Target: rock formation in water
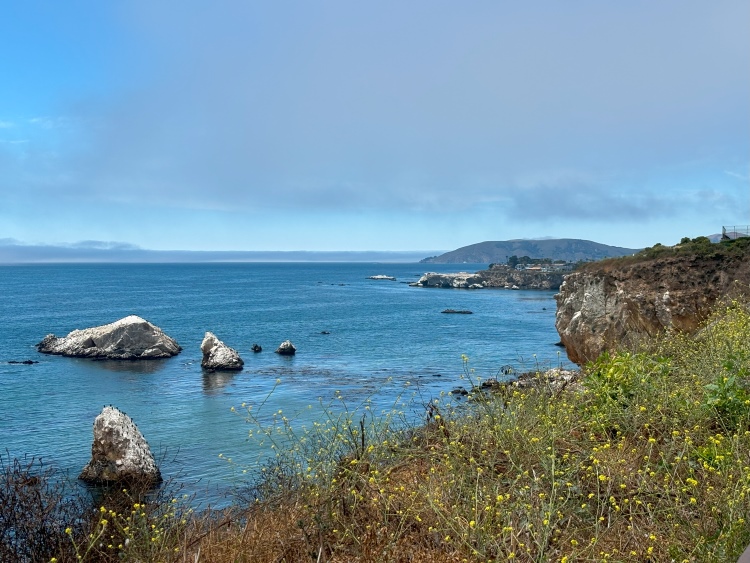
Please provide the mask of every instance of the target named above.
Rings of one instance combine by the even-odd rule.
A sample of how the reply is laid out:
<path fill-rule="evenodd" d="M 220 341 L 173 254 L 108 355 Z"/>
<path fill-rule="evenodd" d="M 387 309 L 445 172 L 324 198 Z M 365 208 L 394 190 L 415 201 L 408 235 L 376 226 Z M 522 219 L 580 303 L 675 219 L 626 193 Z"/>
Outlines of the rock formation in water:
<path fill-rule="evenodd" d="M 392 276 L 379 274 L 381 275 L 377 275 L 369 276 L 368 279 L 375 280 L 377 280 L 396 281 L 396 278 Z"/>
<path fill-rule="evenodd" d="M 243 368 L 244 362 L 239 355 L 237 351 L 231 348 L 218 339 L 212 332 L 206 332 L 201 345 L 201 350 L 203 354 L 201 365 L 204 369 L 216 371 L 238 371 Z"/>
<path fill-rule="evenodd" d="M 561 272 L 534 270 L 517 270 L 505 265 L 492 265 L 489 269 L 479 271 L 475 273 L 462 272 L 456 273 L 426 273 L 416 282 L 409 285 L 419 287 L 455 288 L 466 289 L 500 288 L 509 289 L 541 289 L 545 290 L 558 289 L 562 282 L 563 276 Z"/>
<path fill-rule="evenodd" d="M 578 365 L 595 359 L 603 352 L 630 345 L 668 329 L 691 333 L 696 330 L 719 298 L 747 293 L 750 282 L 750 244 L 738 241 L 735 246 L 720 244 L 698 247 L 698 251 L 691 251 L 692 246 L 685 244 L 682 253 L 681 246 L 660 248 L 674 250 L 657 252 L 648 248 L 645 256 L 593 263 L 566 277 L 557 296 L 556 327 L 570 360 Z"/>
<path fill-rule="evenodd" d="M 292 342 L 288 340 L 282 342 L 274 352 L 281 355 L 296 355 L 296 349 Z"/>
<path fill-rule="evenodd" d="M 155 484 L 161 481 L 161 475 L 147 442 L 130 417 L 115 407 L 106 406 L 95 419 L 93 429 L 92 457 L 78 478 L 90 483 L 103 484 L 111 482 L 124 482 L 144 484 Z"/>
<path fill-rule="evenodd" d="M 418 281 L 409 285 L 423 287 L 455 288 L 470 289 L 479 289 L 483 287 L 483 279 L 477 274 L 465 272 L 453 273 L 443 273 L 427 272 Z"/>
<path fill-rule="evenodd" d="M 545 270 L 546 266 L 537 266 L 530 269 L 518 270 L 503 264 L 493 264 L 486 270 L 482 270 L 476 273 L 482 278 L 482 286 L 490 288 L 555 290 L 559 288 L 563 280 L 563 271 Z"/>
<path fill-rule="evenodd" d="M 132 315 L 109 324 L 85 329 L 74 330 L 64 337 L 59 338 L 52 334 L 47 335 L 37 346 L 38 352 L 73 357 L 126 360 L 167 358 L 177 354 L 182 350 L 176 341 L 168 336 L 159 328 L 138 316 Z"/>

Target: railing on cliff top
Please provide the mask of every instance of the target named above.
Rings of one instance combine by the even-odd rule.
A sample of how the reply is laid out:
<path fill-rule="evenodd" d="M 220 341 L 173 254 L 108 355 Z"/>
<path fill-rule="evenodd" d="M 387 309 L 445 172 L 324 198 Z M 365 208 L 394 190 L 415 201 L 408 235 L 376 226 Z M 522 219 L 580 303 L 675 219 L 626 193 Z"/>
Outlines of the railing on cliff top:
<path fill-rule="evenodd" d="M 741 226 L 722 226 L 722 240 L 735 239 L 742 237 L 746 237 L 750 236 L 750 226 L 746 225 Z"/>

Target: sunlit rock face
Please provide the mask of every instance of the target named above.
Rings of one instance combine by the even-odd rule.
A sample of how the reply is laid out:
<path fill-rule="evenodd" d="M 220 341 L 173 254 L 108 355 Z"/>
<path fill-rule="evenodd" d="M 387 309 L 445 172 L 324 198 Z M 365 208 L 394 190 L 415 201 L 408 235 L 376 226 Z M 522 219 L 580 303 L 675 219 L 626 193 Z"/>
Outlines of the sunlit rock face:
<path fill-rule="evenodd" d="M 146 439 L 129 416 L 113 406 L 106 406 L 95 419 L 93 429 L 92 458 L 84 468 L 79 478 L 87 482 L 99 484 L 115 482 L 128 482 L 144 484 L 155 484 L 161 481 L 161 475 Z"/>
<path fill-rule="evenodd" d="M 296 348 L 291 341 L 287 340 L 282 342 L 279 346 L 274 352 L 281 355 L 286 355 L 290 356 L 296 354 Z"/>
<path fill-rule="evenodd" d="M 563 278 L 562 273 L 530 270 L 519 270 L 499 265 L 494 265 L 490 268 L 473 273 L 464 272 L 452 273 L 440 273 L 430 272 L 426 273 L 416 282 L 410 283 L 411 287 L 428 287 L 458 289 L 474 289 L 493 288 L 516 289 L 541 289 L 546 290 L 559 288 Z"/>
<path fill-rule="evenodd" d="M 237 351 L 229 347 L 220 340 L 211 332 L 206 332 L 204 339 L 201 345 L 201 350 L 203 354 L 201 365 L 204 369 L 216 371 L 237 371 L 243 369 L 244 363 Z"/>
<path fill-rule="evenodd" d="M 427 272 L 418 281 L 412 284 L 414 286 L 426 287 L 457 288 L 482 288 L 482 279 L 479 275 L 466 272 L 452 273 L 443 273 Z"/>
<path fill-rule="evenodd" d="M 181 348 L 174 339 L 168 336 L 158 327 L 136 315 L 132 315 L 109 324 L 85 329 L 74 330 L 64 337 L 59 338 L 52 334 L 47 335 L 37 346 L 38 352 L 74 357 L 83 357 L 101 359 L 132 360 L 168 358 L 180 353 Z"/>
<path fill-rule="evenodd" d="M 742 258 L 721 259 L 711 256 L 672 256 L 642 261 L 605 262 L 590 264 L 584 270 L 567 275 L 557 295 L 556 327 L 570 360 L 578 365 L 594 360 L 604 351 L 613 351 L 619 347 L 634 345 L 665 330 L 675 330 L 691 334 L 697 329 L 718 300 L 747 292 L 750 281 L 750 261 Z"/>

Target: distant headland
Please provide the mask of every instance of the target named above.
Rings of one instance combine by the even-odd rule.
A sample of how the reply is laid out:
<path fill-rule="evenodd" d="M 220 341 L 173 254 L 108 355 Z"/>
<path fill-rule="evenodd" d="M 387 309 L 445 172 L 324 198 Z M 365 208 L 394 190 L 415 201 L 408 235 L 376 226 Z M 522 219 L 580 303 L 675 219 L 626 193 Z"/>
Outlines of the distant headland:
<path fill-rule="evenodd" d="M 631 255 L 641 250 L 635 249 L 611 246 L 587 240 L 567 239 L 542 239 L 538 240 L 522 239 L 516 239 L 504 241 L 487 241 L 462 247 L 455 250 L 421 260 L 422 263 L 443 264 L 471 263 L 475 264 L 492 263 L 507 263 L 509 258 L 513 256 L 540 259 L 548 258 L 568 262 L 593 261 L 608 258 Z"/>

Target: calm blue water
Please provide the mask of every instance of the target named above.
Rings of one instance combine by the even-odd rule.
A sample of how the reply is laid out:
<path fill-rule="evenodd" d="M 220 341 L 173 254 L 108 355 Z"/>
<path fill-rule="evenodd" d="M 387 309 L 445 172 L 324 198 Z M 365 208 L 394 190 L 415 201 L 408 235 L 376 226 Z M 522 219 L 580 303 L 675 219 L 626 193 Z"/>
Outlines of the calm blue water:
<path fill-rule="evenodd" d="M 320 416 L 320 403 L 327 404 L 338 390 L 350 406 L 372 397 L 378 408 L 390 408 L 398 396 L 414 400 L 411 409 L 417 417 L 423 403 L 463 383 L 461 354 L 466 354 L 479 377 L 493 377 L 505 363 L 531 370 L 535 361 L 554 366 L 561 362 L 554 323 L 554 292 L 489 290 L 474 291 L 413 288 L 401 282 L 415 281 L 427 268 L 419 264 L 247 264 L 93 265 L 42 265 L 0 266 L 0 449 L 13 457 L 38 456 L 76 475 L 90 458 L 91 424 L 104 405 L 113 404 L 131 415 L 157 455 L 165 454 L 161 467 L 165 477 L 176 476 L 205 501 L 219 499 L 220 491 L 236 483 L 237 467 L 253 466 L 260 455 L 247 440 L 248 425 L 230 407 L 259 403 L 274 389 L 265 408 L 293 413 L 304 410 L 303 418 Z M 180 343 L 184 352 L 168 360 L 144 362 L 102 362 L 42 355 L 34 347 L 48 332 L 61 336 L 72 330 L 108 323 L 134 313 L 156 324 Z M 235 374 L 206 374 L 200 368 L 200 344 L 207 329 L 239 351 L 246 363 L 243 371 Z M 282 357 L 272 352 L 285 339 L 291 339 L 299 351 L 295 357 Z M 437 271 L 475 271 L 483 265 L 426 266 Z M 473 310 L 473 315 L 441 315 L 445 308 Z M 398 282 L 367 280 L 376 273 L 397 276 Z M 38 360 L 34 365 L 10 365 L 7 361 Z M 264 352 L 255 355 L 248 349 L 257 341 Z M 219 458 L 219 454 L 232 455 L 234 467 Z"/>

